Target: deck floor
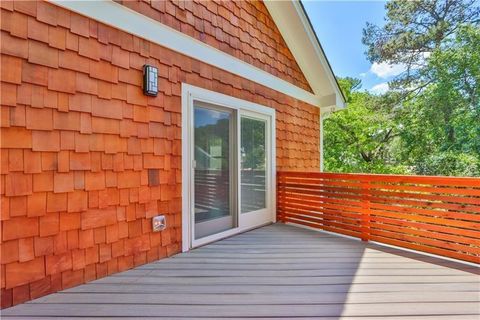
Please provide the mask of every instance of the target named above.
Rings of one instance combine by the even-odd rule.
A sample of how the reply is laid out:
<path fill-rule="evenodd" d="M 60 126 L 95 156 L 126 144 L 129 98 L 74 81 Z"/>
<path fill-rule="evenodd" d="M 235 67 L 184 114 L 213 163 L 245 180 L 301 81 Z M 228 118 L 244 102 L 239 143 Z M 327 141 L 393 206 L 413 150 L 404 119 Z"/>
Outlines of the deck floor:
<path fill-rule="evenodd" d="M 194 250 L 38 299 L 2 311 L 2 319 L 42 319 L 50 317 L 70 319 L 76 317 L 101 318 L 140 318 L 144 317 L 161 318 L 256 318 L 353 319 L 379 318 L 396 319 L 480 319 L 480 292 L 479 269 L 475 267 L 395 249 L 362 242 L 287 225 L 275 224 L 219 241 Z"/>

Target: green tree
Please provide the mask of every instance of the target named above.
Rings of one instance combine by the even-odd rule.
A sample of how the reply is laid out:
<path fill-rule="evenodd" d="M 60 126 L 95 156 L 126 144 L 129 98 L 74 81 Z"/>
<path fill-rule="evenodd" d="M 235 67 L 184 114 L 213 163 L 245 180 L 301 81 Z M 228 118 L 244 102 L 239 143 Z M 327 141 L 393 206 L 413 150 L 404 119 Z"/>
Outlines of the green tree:
<path fill-rule="evenodd" d="M 332 117 L 332 119 L 345 117 L 356 112 L 365 118 L 364 123 L 355 123 L 366 137 L 372 140 L 375 136 L 364 125 L 373 126 L 378 132 L 382 132 L 371 116 L 374 111 L 376 117 L 384 122 L 385 128 L 394 128 L 394 139 L 388 139 L 380 152 L 374 152 L 374 158 L 384 159 L 387 167 L 376 166 L 381 171 L 402 168 L 416 174 L 480 175 L 477 164 L 480 160 L 480 111 L 478 90 L 480 73 L 480 9 L 478 0 L 425 0 L 413 1 L 393 0 L 386 4 L 387 13 L 385 26 L 380 27 L 367 23 L 362 39 L 367 48 L 366 54 L 371 62 L 395 64 L 405 66 L 405 71 L 388 84 L 392 91 L 383 96 L 372 99 L 359 98 L 357 94 L 351 94 L 351 110 L 346 111 L 345 115 Z M 360 139 L 358 150 L 367 148 L 372 145 Z M 365 170 L 357 166 L 353 171 Z"/>
<path fill-rule="evenodd" d="M 241 151 L 242 169 L 265 170 L 266 158 L 265 147 L 266 123 L 255 119 L 251 119 L 247 117 L 241 117 Z"/>
<path fill-rule="evenodd" d="M 424 80 L 422 72 L 426 59 L 433 52 L 444 48 L 446 39 L 453 37 L 460 27 L 467 24 L 478 25 L 480 18 L 480 10 L 477 0 L 419 0 L 415 1 L 393 0 L 386 3 L 386 24 L 382 27 L 369 23 L 363 31 L 363 42 L 367 47 L 366 55 L 371 62 L 386 62 L 392 64 L 402 64 L 407 70 L 390 84 L 394 88 L 416 90 L 421 89 L 430 83 Z"/>
<path fill-rule="evenodd" d="M 398 139 L 401 129 L 395 115 L 394 99 L 390 96 L 378 96 L 358 91 L 361 86 L 361 81 L 353 78 L 338 79 L 347 99 L 348 107 L 344 110 L 333 114 L 324 121 L 324 165 L 325 171 L 384 173 L 404 173 L 408 170 L 397 162 L 396 158 L 398 145 Z"/>
<path fill-rule="evenodd" d="M 345 172 L 398 173 L 439 175 L 480 176 L 480 95 L 479 91 L 480 77 L 480 29 L 469 25 L 460 27 L 454 37 L 446 40 L 446 49 L 433 52 L 422 71 L 424 76 L 431 83 L 418 94 L 411 94 L 406 100 L 404 95 L 396 91 L 379 96 L 359 91 L 361 84 L 358 79 L 348 78 L 338 80 L 347 98 L 348 108 L 334 114 L 324 122 L 325 170 Z"/>
<path fill-rule="evenodd" d="M 404 160 L 415 168 L 415 172 L 421 174 L 464 175 L 480 175 L 479 167 L 474 162 L 480 163 L 480 94 L 479 90 L 480 78 L 480 30 L 470 25 L 459 28 L 454 38 L 448 40 L 447 49 L 435 51 L 430 58 L 423 72 L 425 77 L 430 83 L 422 93 L 405 102 L 402 115 L 405 128 L 402 135 Z M 451 164 L 450 169 L 446 164 Z"/>
<path fill-rule="evenodd" d="M 353 97 L 352 96 L 353 93 L 361 88 L 362 84 L 360 79 L 355 78 L 351 77 L 346 77 L 344 78 L 340 78 L 339 77 L 338 82 L 343 93 L 346 99 L 347 104 L 348 103 L 352 102 Z"/>

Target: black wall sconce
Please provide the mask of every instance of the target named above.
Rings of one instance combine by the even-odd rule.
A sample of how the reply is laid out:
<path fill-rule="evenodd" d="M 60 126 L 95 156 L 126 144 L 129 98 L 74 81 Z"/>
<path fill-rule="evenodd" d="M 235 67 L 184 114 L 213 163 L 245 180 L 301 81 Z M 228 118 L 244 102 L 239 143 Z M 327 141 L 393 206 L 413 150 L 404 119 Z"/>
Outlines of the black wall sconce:
<path fill-rule="evenodd" d="M 145 95 L 150 96 L 157 96 L 158 90 L 158 69 L 155 67 L 151 65 L 144 65 L 143 68 L 143 91 Z"/>

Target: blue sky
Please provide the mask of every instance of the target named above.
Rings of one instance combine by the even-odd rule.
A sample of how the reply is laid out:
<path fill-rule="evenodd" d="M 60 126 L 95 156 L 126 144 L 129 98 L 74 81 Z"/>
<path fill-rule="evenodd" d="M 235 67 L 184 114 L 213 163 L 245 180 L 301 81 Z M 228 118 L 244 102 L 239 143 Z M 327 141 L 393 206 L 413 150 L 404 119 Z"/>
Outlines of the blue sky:
<path fill-rule="evenodd" d="M 381 93 L 388 87 L 386 83 L 403 70 L 398 66 L 391 66 L 387 64 L 371 64 L 366 58 L 365 53 L 366 47 L 361 43 L 362 31 L 368 21 L 380 25 L 384 25 L 385 7 L 385 1 L 344 1 L 302 0 L 303 3 L 324 50 L 336 75 L 342 77 L 348 76 L 360 78 L 363 84 L 362 88 L 377 93 Z"/>

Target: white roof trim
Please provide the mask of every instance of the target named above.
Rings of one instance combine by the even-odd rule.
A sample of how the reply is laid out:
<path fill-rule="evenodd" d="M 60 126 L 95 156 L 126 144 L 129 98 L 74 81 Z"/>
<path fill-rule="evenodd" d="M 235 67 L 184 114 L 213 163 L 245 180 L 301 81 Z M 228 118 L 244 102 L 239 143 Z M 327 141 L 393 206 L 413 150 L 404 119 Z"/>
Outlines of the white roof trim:
<path fill-rule="evenodd" d="M 84 1 L 50 0 L 50 2 L 67 9 L 129 33 L 206 63 L 242 77 L 315 106 L 322 107 L 320 97 L 297 86 L 215 48 L 150 18 L 115 2 L 110 0 Z"/>
<path fill-rule="evenodd" d="M 270 14 L 274 20 L 286 43 L 293 55 L 316 96 L 320 97 L 320 105 L 322 109 L 330 110 L 345 107 L 345 101 L 331 68 L 305 12 L 301 4 L 298 0 L 284 1 L 274 1 L 268 0 L 264 2 Z"/>

